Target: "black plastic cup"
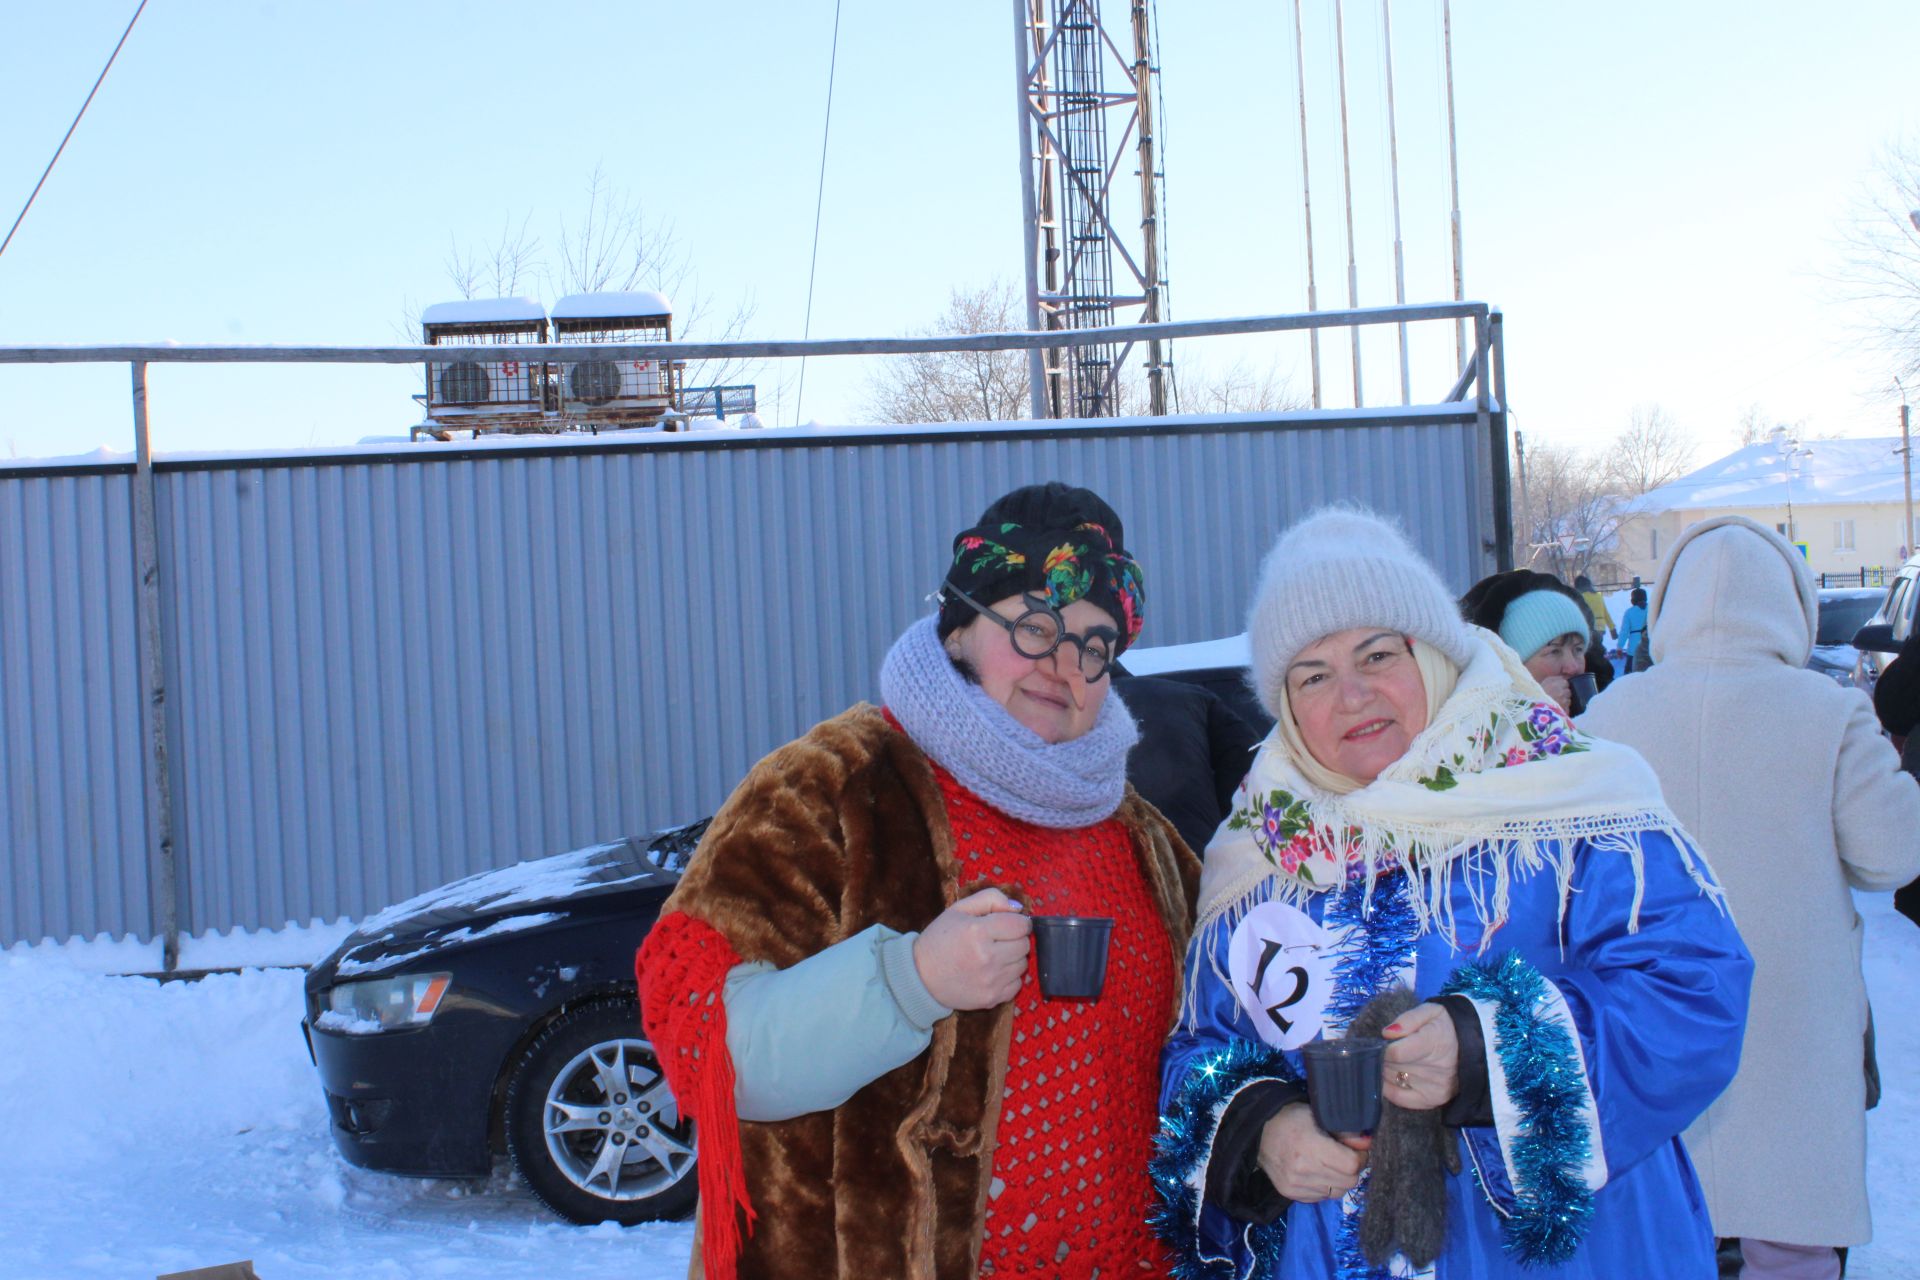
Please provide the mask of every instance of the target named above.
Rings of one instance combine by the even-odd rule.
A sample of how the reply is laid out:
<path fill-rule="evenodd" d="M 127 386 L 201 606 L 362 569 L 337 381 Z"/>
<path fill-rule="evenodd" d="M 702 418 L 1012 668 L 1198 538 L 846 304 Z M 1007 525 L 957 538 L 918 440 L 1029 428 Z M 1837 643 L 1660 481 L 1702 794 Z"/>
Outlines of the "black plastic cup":
<path fill-rule="evenodd" d="M 1329 1134 L 1371 1132 L 1379 1123 L 1382 1104 L 1381 1081 L 1386 1041 L 1372 1037 L 1352 1037 L 1310 1042 L 1302 1047 L 1306 1070 L 1309 1099 L 1317 1124 Z"/>
<path fill-rule="evenodd" d="M 1040 987 L 1046 997 L 1060 999 L 1091 999 L 1100 995 L 1104 985 L 1110 937 L 1114 922 L 1113 918 L 1046 915 L 1031 916 Z"/>
<path fill-rule="evenodd" d="M 1591 673 L 1582 673 L 1569 678 L 1572 694 L 1572 701 L 1576 712 L 1583 709 L 1596 696 L 1598 691 L 1596 678 Z"/>

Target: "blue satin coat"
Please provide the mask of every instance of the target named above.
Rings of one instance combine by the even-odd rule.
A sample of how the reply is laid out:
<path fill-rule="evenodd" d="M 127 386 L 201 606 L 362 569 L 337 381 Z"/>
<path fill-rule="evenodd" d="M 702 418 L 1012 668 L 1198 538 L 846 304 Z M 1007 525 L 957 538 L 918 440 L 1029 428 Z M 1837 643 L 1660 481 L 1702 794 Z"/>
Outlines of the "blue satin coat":
<path fill-rule="evenodd" d="M 1541 1280 L 1714 1280 L 1714 1240 L 1696 1176 L 1678 1136 L 1730 1083 L 1738 1063 L 1753 963 L 1729 915 L 1692 880 L 1674 843 L 1662 833 L 1644 834 L 1644 893 L 1636 932 L 1627 930 L 1636 886 L 1631 860 L 1622 853 L 1576 846 L 1572 897 L 1562 923 L 1552 866 L 1513 883 L 1510 915 L 1482 956 L 1465 875 L 1452 887 L 1459 946 L 1430 931 L 1415 944 L 1416 995 L 1430 999 L 1461 966 L 1515 951 L 1560 991 L 1578 1030 L 1608 1169 L 1583 1240 L 1571 1260 L 1558 1266 L 1524 1265 L 1504 1246 L 1502 1221 L 1513 1200 L 1493 1128 L 1462 1129 L 1463 1170 L 1449 1179 L 1448 1243 L 1435 1265 L 1438 1280 L 1513 1276 Z M 1253 1040 L 1251 1024 L 1217 971 L 1225 972 L 1230 927 L 1222 921 L 1194 936 L 1185 967 L 1197 999 L 1197 1025 L 1180 1024 L 1163 1057 L 1162 1114 L 1208 1055 L 1235 1039 Z M 1289 1205 L 1280 1260 L 1259 1273 L 1266 1280 L 1321 1280 L 1342 1275 L 1336 1261 L 1338 1201 Z M 1191 1246 L 1175 1241 L 1186 1274 L 1251 1276 L 1257 1269 L 1241 1223 L 1204 1204 Z M 1329 895 L 1317 894 L 1303 909 L 1320 921 Z M 1405 885 L 1396 875 L 1382 878 L 1375 892 Z M 1287 1053 L 1294 1073 L 1302 1068 L 1297 1051 Z"/>

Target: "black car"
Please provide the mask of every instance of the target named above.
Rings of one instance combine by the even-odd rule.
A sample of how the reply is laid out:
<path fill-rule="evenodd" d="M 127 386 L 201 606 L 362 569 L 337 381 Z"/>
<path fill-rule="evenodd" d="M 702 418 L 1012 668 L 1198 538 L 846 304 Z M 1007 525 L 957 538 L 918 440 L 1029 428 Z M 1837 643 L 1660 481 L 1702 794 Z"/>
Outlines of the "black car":
<path fill-rule="evenodd" d="M 367 920 L 307 976 L 304 1030 L 324 1088 L 335 1144 L 349 1163 L 380 1171 L 441 1177 L 488 1176 L 496 1155 L 506 1153 L 533 1193 L 560 1215 L 576 1222 L 635 1222 L 689 1214 L 697 1194 L 692 1123 L 680 1115 L 639 1023 L 634 955 L 707 823 L 703 821 L 651 837 L 586 848 L 468 877 L 388 909 Z"/>
<path fill-rule="evenodd" d="M 1860 655 L 1852 646 L 1853 638 L 1875 615 L 1886 595 L 1884 588 L 1823 588 L 1819 590 L 1816 639 L 1807 667 L 1850 688 L 1854 683 Z"/>

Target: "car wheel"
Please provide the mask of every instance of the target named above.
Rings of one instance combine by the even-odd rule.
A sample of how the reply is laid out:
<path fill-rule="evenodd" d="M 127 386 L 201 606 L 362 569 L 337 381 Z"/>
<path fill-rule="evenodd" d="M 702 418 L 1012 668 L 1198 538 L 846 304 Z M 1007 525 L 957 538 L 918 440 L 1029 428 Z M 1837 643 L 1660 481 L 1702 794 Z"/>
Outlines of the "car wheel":
<path fill-rule="evenodd" d="M 510 1156 L 521 1177 L 544 1203 L 565 1219 L 584 1224 L 612 1220 L 627 1224 L 687 1216 L 697 1199 L 693 1124 L 681 1115 L 649 1042 L 640 1034 L 638 1005 L 630 999 L 585 1004 L 560 1015 L 526 1050 L 514 1069 L 507 1091 L 505 1129 Z"/>

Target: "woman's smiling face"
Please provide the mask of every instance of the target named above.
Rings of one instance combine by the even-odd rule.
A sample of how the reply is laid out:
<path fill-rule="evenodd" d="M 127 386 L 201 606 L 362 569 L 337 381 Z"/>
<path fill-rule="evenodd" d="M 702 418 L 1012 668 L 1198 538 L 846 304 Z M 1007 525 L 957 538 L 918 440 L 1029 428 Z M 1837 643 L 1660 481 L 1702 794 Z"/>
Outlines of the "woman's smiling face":
<path fill-rule="evenodd" d="M 1318 763 L 1365 786 L 1402 755 L 1427 723 L 1427 701 L 1423 678 L 1411 652 L 1412 641 L 1395 630 L 1379 628 L 1357 628 L 1331 634 L 1304 649 L 1287 669 L 1286 680 L 1289 706 L 1303 741 Z"/>
<path fill-rule="evenodd" d="M 971 624 L 952 633 L 945 643 L 950 656 L 966 665 L 983 690 L 1020 722 L 1050 744 L 1081 737 L 1092 728 L 1112 682 L 1103 675 L 1098 681 L 1087 681 L 1080 668 L 1080 649 L 1072 642 L 1062 643 L 1054 653 L 1042 659 L 1030 659 L 1017 652 L 1008 632 L 999 622 L 977 616 Z M 1115 635 L 1116 621 L 1102 609 L 1082 598 L 1058 610 L 1068 632 L 1084 637 L 1096 627 Z M 992 604 L 992 611 L 1010 622 L 1029 609 L 1025 596 L 1015 594 Z"/>

